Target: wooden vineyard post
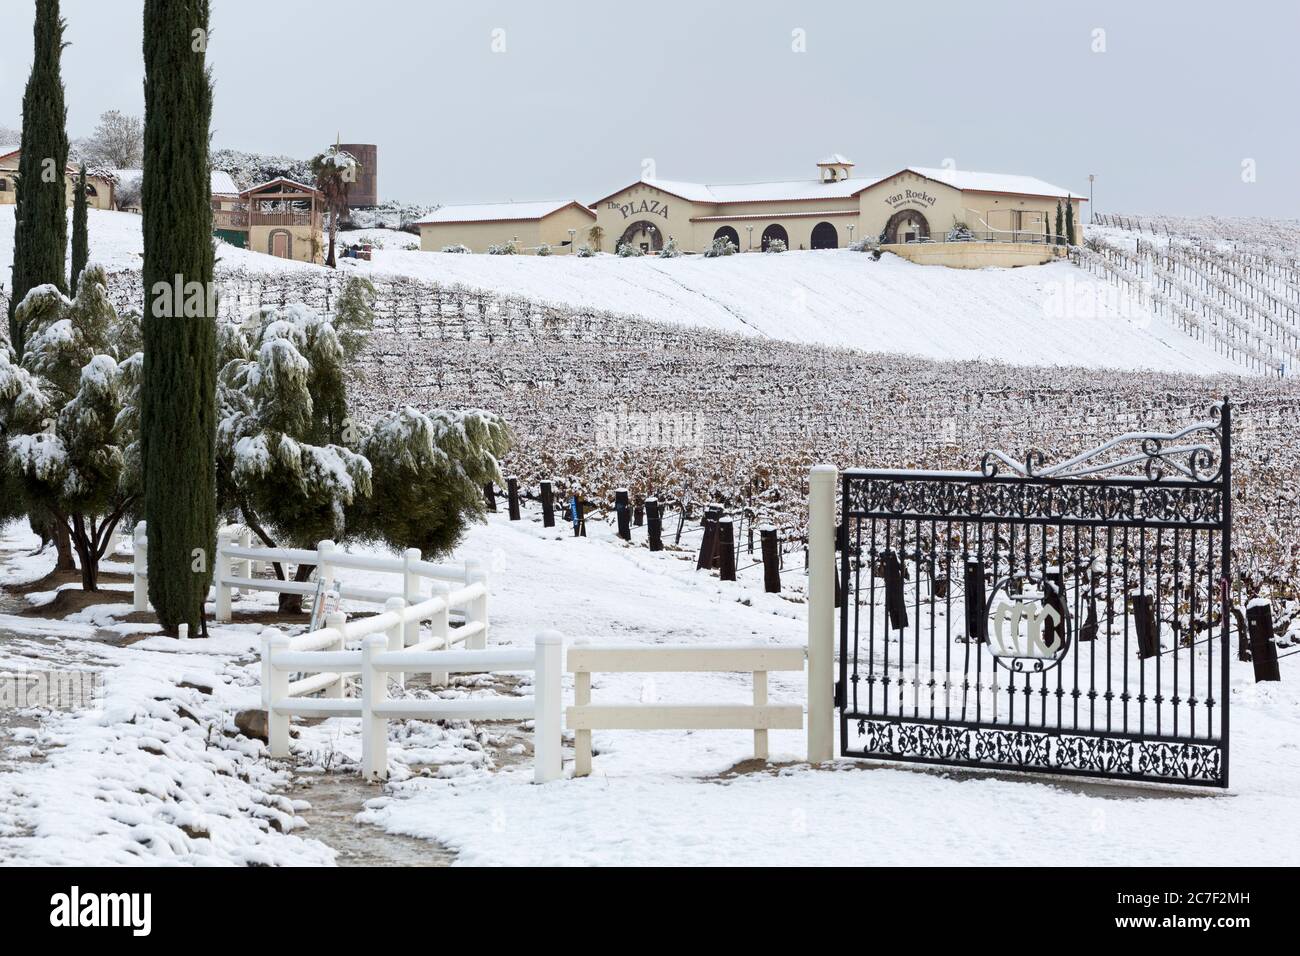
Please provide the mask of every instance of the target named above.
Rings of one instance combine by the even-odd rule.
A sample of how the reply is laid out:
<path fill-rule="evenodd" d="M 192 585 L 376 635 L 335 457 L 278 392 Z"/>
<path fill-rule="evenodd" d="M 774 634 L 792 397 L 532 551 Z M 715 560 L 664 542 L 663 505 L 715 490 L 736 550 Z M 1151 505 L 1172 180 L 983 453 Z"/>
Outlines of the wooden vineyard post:
<path fill-rule="evenodd" d="M 662 534 L 662 522 L 657 497 L 648 497 L 645 502 L 646 516 L 649 544 L 650 551 L 663 551 Z"/>
<path fill-rule="evenodd" d="M 489 481 L 484 484 L 484 494 L 486 507 L 488 511 L 493 513 L 497 512 L 496 499 L 493 483 Z"/>
<path fill-rule="evenodd" d="M 518 479 L 514 476 L 509 476 L 507 482 L 509 520 L 514 521 L 521 520 L 518 487 Z"/>
<path fill-rule="evenodd" d="M 733 520 L 729 517 L 722 517 L 717 520 L 718 536 L 718 551 L 720 558 L 720 579 L 724 581 L 736 581 L 736 570 Z"/>
<path fill-rule="evenodd" d="M 764 574 L 764 588 L 766 593 L 779 593 L 781 589 L 779 561 L 779 544 L 775 527 L 768 525 L 760 526 L 760 539 L 762 559 Z"/>
<path fill-rule="evenodd" d="M 631 541 L 631 526 L 629 502 L 629 492 L 625 487 L 615 490 L 615 506 L 617 521 L 617 536 L 626 541 Z"/>
<path fill-rule="evenodd" d="M 553 486 L 551 480 L 540 481 L 540 497 L 542 506 L 543 518 L 543 526 L 547 528 L 554 527 L 555 523 L 554 509 Z"/>

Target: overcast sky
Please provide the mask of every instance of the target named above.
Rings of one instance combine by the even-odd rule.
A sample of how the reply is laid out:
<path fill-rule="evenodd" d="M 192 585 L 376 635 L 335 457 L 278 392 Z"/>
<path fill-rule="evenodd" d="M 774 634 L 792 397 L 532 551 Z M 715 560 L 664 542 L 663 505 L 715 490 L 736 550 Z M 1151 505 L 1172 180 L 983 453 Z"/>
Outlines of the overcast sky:
<path fill-rule="evenodd" d="M 432 202 L 573 198 L 592 201 L 638 178 L 647 159 L 662 178 L 717 182 L 811 178 L 817 158 L 834 150 L 852 157 L 859 176 L 954 160 L 958 168 L 1033 175 L 1085 194 L 1095 172 L 1097 210 L 1300 217 L 1298 113 L 1300 6 L 1291 0 L 1214 2 L 949 2 L 907 3 L 668 0 L 640 3 L 516 0 L 213 0 L 214 144 L 307 158 L 341 135 L 344 141 L 378 143 L 380 197 Z M 142 113 L 141 4 L 138 0 L 63 0 L 70 45 L 63 60 L 71 136 L 85 135 L 107 108 Z M 18 126 L 31 53 L 32 0 L 4 0 L 0 44 L 0 125 Z M 1252 160 L 1255 182 L 1243 182 L 1243 162 Z"/>

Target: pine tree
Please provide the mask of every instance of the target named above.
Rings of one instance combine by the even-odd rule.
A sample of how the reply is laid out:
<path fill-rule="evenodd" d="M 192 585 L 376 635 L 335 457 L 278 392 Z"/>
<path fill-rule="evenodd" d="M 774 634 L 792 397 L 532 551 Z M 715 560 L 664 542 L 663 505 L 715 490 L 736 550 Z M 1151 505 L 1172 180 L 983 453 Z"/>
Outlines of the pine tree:
<path fill-rule="evenodd" d="M 1065 212 L 1066 218 L 1065 222 L 1066 230 L 1066 240 L 1068 245 L 1072 247 L 1076 245 L 1076 238 L 1073 208 L 1073 203 L 1071 199 L 1067 199 Z"/>
<path fill-rule="evenodd" d="M 1063 212 L 1059 199 L 1056 208 L 1055 231 L 1057 245 L 1061 242 L 1061 238 L 1064 232 L 1063 221 Z"/>
<path fill-rule="evenodd" d="M 146 0 L 144 5 L 145 135 L 142 193 L 143 224 L 144 352 L 140 409 L 141 455 L 150 562 L 149 597 L 165 632 L 174 634 L 183 622 L 192 636 L 199 633 L 215 552 L 216 508 L 215 463 L 215 418 L 216 338 L 213 275 L 214 259 L 208 146 L 212 99 L 211 79 L 205 63 L 209 16 L 209 0 Z"/>
<path fill-rule="evenodd" d="M 17 319 L 17 307 L 32 288 L 48 283 L 66 293 L 65 262 L 67 251 L 66 191 L 65 180 L 69 146 L 66 130 L 66 111 L 60 65 L 65 23 L 60 16 L 58 0 L 37 0 L 34 28 L 34 60 L 23 98 L 22 150 L 20 156 L 16 197 L 14 245 L 9 321 L 10 344 L 20 360 L 26 348 L 26 332 Z"/>
<path fill-rule="evenodd" d="M 88 228 L 87 221 L 88 211 L 86 175 L 86 168 L 84 162 L 80 167 L 74 203 L 73 230 L 71 252 L 71 267 L 69 287 L 71 294 L 75 296 L 80 275 L 84 269 L 88 260 Z"/>
<path fill-rule="evenodd" d="M 83 591 L 97 591 L 99 562 L 113 542 L 116 529 L 138 500 L 138 479 L 136 433 L 140 346 L 138 318 L 133 313 L 119 318 L 108 298 L 103 269 L 89 265 L 82 273 L 78 294 L 71 300 L 49 285 L 32 292 L 18 311 L 30 332 L 28 351 L 20 366 L 10 363 L 7 350 L 0 350 L 0 422 L 9 437 L 4 447 L 4 468 L 15 481 L 30 514 L 43 516 L 53 528 L 62 528 L 78 555 Z"/>

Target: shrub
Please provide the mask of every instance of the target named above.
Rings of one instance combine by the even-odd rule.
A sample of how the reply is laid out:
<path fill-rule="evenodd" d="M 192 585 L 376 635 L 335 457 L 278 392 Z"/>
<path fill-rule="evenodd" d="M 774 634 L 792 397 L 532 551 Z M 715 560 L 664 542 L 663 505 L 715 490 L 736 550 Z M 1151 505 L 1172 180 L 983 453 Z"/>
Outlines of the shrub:
<path fill-rule="evenodd" d="M 457 243 L 443 247 L 440 252 L 452 254 L 470 254 L 471 250 L 465 245 Z"/>
<path fill-rule="evenodd" d="M 549 256 L 552 254 L 550 244 L 543 243 L 537 248 L 536 255 L 539 256 Z"/>
<path fill-rule="evenodd" d="M 672 258 L 681 256 L 683 254 L 679 247 L 675 238 L 670 237 L 662 249 L 659 254 L 661 258 Z"/>
<path fill-rule="evenodd" d="M 950 229 L 947 235 L 947 241 L 973 241 L 975 236 L 966 223 L 955 220 L 952 229 Z"/>
<path fill-rule="evenodd" d="M 624 242 L 618 246 L 617 255 L 621 257 L 639 257 L 643 255 L 641 249 L 636 244 Z"/>
<path fill-rule="evenodd" d="M 515 241 L 512 240 L 505 243 L 488 245 L 488 255 L 514 255 L 518 254 L 518 247 Z"/>
<path fill-rule="evenodd" d="M 577 257 L 593 257 L 595 254 L 591 246 L 584 244 L 577 247 L 576 254 Z"/>
<path fill-rule="evenodd" d="M 785 241 L 778 239 L 771 239 L 764 251 L 766 253 L 782 253 L 788 250 Z"/>
<path fill-rule="evenodd" d="M 719 237 L 714 239 L 710 248 L 703 253 L 704 257 L 709 258 L 734 255 L 738 250 L 736 244 L 726 237 Z"/>

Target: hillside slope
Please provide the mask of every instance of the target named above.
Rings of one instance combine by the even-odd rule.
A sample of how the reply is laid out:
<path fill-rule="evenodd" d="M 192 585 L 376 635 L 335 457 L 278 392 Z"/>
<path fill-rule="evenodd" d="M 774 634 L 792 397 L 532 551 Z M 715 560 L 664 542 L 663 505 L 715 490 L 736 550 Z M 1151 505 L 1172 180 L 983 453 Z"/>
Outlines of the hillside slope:
<path fill-rule="evenodd" d="M 1067 263 L 1031 268 L 964 271 L 914 265 L 889 255 L 877 261 L 849 250 L 742 255 L 719 259 L 501 256 L 460 255 L 400 250 L 396 240 L 369 261 L 343 260 L 343 268 L 478 288 L 535 299 L 629 314 L 651 320 L 796 342 L 841 346 L 947 360 L 988 359 L 1014 363 L 1210 373 L 1242 371 L 1239 366 L 1148 312 L 1112 287 Z M 139 268 L 142 243 L 137 215 L 92 211 L 90 226 L 91 257 L 111 269 Z M 288 262 L 221 244 L 218 270 L 251 273 L 318 271 L 320 267 Z M 7 280 L 12 256 L 13 207 L 0 207 L 0 282 Z"/>

